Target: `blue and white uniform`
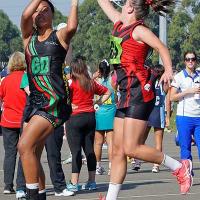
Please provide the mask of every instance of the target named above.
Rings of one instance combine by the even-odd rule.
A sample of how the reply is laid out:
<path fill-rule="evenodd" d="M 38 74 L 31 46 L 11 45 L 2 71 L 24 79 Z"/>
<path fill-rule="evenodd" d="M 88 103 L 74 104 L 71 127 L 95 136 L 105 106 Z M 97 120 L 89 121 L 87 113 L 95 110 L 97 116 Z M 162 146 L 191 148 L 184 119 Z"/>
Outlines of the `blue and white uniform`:
<path fill-rule="evenodd" d="M 199 159 L 200 157 L 200 98 L 196 98 L 194 94 L 188 94 L 188 95 L 179 100 L 177 107 L 176 122 L 180 147 L 181 153 L 180 151 L 181 159 L 191 159 L 192 161 L 191 149 L 192 135 L 194 135 L 194 138 L 198 148 Z M 200 73 L 197 71 L 194 72 L 194 76 L 192 77 L 189 75 L 185 69 L 182 70 L 182 71 L 175 75 L 174 80 L 172 83 L 172 87 L 176 88 L 178 92 L 182 92 L 188 89 L 193 87 L 197 87 L 200 83 Z"/>
<path fill-rule="evenodd" d="M 165 126 L 165 98 L 166 94 L 163 89 L 163 86 L 161 85 L 159 85 L 159 81 L 157 80 L 155 84 L 155 95 L 156 97 L 155 104 L 154 108 L 151 113 L 148 120 L 148 126 L 150 126 L 156 128 L 164 128 Z"/>
<path fill-rule="evenodd" d="M 114 116 L 115 118 L 116 108 L 115 95 L 115 91 L 111 85 L 111 76 L 109 76 L 109 78 L 105 80 L 102 78 L 98 80 L 98 82 L 109 89 L 111 93 L 111 95 L 109 99 L 101 105 L 100 105 L 98 110 L 97 110 L 95 114 L 96 120 L 96 130 L 105 130 L 103 131 L 109 130 L 113 130 Z"/>

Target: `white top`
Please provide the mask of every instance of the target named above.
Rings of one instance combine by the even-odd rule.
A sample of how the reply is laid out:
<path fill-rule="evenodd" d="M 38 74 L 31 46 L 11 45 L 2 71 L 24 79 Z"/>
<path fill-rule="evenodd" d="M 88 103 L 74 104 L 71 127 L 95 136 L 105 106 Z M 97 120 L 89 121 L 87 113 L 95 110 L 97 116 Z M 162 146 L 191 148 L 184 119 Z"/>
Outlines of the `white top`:
<path fill-rule="evenodd" d="M 196 94 L 189 94 L 179 100 L 177 107 L 177 115 L 180 116 L 196 117 L 200 117 L 200 95 Z M 200 84 L 200 72 L 198 71 L 193 72 L 195 73 L 193 77 L 190 76 L 185 69 L 175 75 L 174 80 L 171 85 L 176 88 L 178 92 L 182 92 L 189 88 L 196 87 Z"/>

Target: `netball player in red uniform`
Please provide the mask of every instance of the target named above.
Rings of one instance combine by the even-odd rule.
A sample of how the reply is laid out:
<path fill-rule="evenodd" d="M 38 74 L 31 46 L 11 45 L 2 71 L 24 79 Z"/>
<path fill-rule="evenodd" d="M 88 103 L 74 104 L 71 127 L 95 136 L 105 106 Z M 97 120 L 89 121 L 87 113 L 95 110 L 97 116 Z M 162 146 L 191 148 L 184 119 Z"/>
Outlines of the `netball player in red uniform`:
<path fill-rule="evenodd" d="M 112 164 L 110 182 L 107 196 L 101 199 L 112 200 L 116 199 L 126 175 L 127 167 L 127 156 L 153 163 L 162 164 L 172 170 L 174 175 L 176 176 L 180 185 L 181 194 L 187 194 L 191 186 L 192 180 L 191 172 L 192 166 L 191 162 L 189 160 L 177 161 L 172 158 L 153 148 L 143 144 L 142 139 L 145 133 L 148 118 L 154 106 L 154 97 L 153 84 L 151 71 L 144 67 L 145 60 L 147 56 L 149 48 L 151 47 L 160 53 L 165 69 L 165 71 L 160 79 L 160 83 L 164 82 L 169 84 L 172 79 L 172 64 L 168 49 L 164 45 L 144 24 L 143 19 L 148 15 L 150 7 L 157 13 L 164 12 L 168 12 L 169 5 L 173 4 L 173 0 L 124 0 L 123 2 L 122 11 L 120 12 L 114 8 L 110 0 L 97 0 L 100 6 L 108 17 L 114 24 L 114 27 L 111 38 L 111 55 L 110 63 L 114 64 L 117 74 L 117 82 L 119 86 L 120 93 L 120 97 L 114 123 L 113 153 L 112 158 Z"/>

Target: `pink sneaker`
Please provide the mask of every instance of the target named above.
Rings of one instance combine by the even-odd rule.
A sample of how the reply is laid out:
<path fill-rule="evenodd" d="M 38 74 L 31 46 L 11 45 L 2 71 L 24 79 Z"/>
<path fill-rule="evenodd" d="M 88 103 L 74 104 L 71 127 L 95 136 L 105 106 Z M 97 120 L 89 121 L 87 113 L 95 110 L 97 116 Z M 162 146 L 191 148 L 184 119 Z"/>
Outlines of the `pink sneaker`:
<path fill-rule="evenodd" d="M 182 167 L 178 169 L 173 172 L 173 175 L 177 177 L 177 180 L 180 186 L 180 190 L 181 194 L 187 194 L 189 192 L 190 188 L 192 185 L 193 178 L 191 174 L 192 168 L 192 164 L 191 160 L 187 159 L 189 160 L 183 160 L 181 161 L 182 165 Z"/>

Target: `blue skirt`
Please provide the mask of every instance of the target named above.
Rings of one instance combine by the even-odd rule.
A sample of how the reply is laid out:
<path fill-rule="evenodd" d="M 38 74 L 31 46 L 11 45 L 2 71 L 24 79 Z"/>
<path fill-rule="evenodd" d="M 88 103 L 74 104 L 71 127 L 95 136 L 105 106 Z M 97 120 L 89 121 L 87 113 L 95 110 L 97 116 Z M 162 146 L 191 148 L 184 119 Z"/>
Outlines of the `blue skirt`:
<path fill-rule="evenodd" d="M 114 104 L 115 105 L 111 104 L 113 105 L 101 105 L 97 111 L 95 112 L 96 122 L 96 130 L 113 130 L 113 127 L 114 119 L 116 111 L 116 105 Z"/>
<path fill-rule="evenodd" d="M 165 112 L 164 107 L 154 107 L 154 108 L 151 113 L 148 120 L 148 126 L 150 126 L 156 128 L 165 128 Z"/>

